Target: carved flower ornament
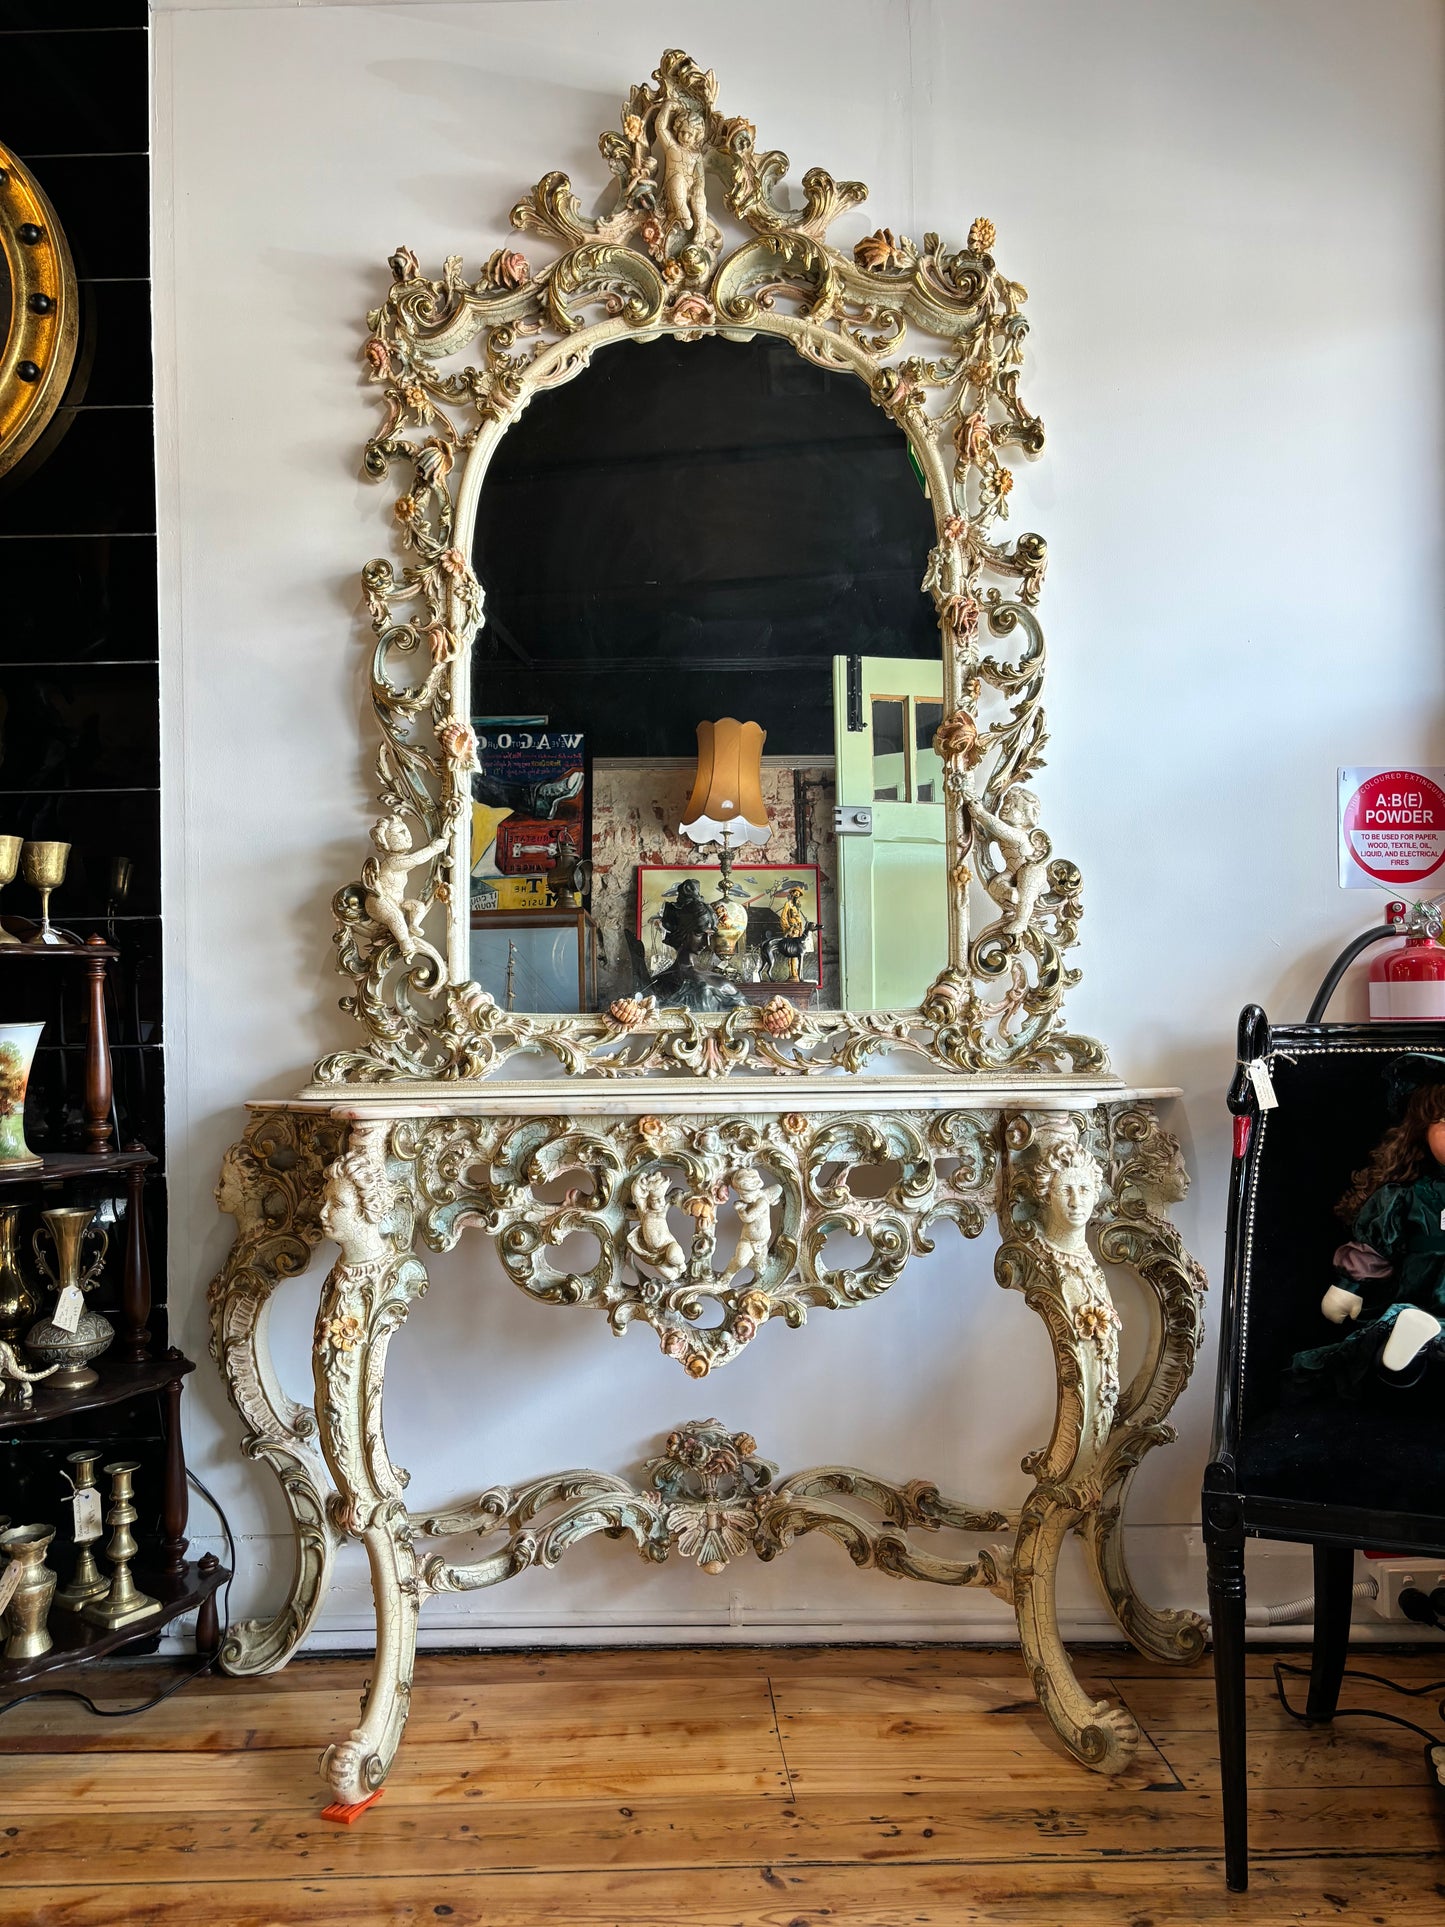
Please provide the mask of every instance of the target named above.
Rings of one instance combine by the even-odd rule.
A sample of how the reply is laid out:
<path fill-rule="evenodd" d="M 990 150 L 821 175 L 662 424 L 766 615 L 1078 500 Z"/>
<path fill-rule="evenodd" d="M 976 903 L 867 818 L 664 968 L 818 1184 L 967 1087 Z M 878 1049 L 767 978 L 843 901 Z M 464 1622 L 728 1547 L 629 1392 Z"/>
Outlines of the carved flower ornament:
<path fill-rule="evenodd" d="M 890 229 L 882 228 L 858 241 L 854 249 L 854 257 L 859 266 L 870 272 L 895 271 L 910 267 L 916 257 L 912 243 L 905 237 L 896 237 Z"/>
<path fill-rule="evenodd" d="M 681 1211 L 694 1218 L 699 1233 L 707 1236 L 715 1230 L 718 1206 L 726 1197 L 726 1186 L 718 1186 L 713 1194 L 690 1194 L 681 1201 Z"/>
<path fill-rule="evenodd" d="M 469 724 L 452 721 L 440 726 L 437 732 L 438 739 L 446 755 L 459 772 L 466 773 L 479 769 L 477 736 Z"/>
<path fill-rule="evenodd" d="M 1113 1304 L 1098 1300 L 1091 1300 L 1078 1307 L 1074 1317 L 1075 1328 L 1080 1338 L 1102 1346 L 1107 1340 L 1111 1332 L 1122 1324 Z"/>
<path fill-rule="evenodd" d="M 965 712 L 960 710 L 945 717 L 934 733 L 933 746 L 935 752 L 945 763 L 969 762 L 979 735 L 973 719 Z"/>
<path fill-rule="evenodd" d="M 353 1314 L 344 1314 L 331 1319 L 326 1327 L 328 1340 L 337 1350 L 348 1353 L 354 1351 L 360 1343 L 363 1336 L 363 1327 L 360 1319 Z"/>
<path fill-rule="evenodd" d="M 497 249 L 487 261 L 483 279 L 493 287 L 516 290 L 522 288 L 530 278 L 530 269 L 526 257 L 514 250 Z"/>
<path fill-rule="evenodd" d="M 761 1008 L 760 1018 L 764 1028 L 774 1037 L 786 1037 L 798 1026 L 798 1011 L 785 997 L 776 996 Z"/>
<path fill-rule="evenodd" d="M 672 311 L 674 319 L 685 326 L 700 327 L 711 325 L 715 318 L 713 307 L 703 296 L 695 293 L 683 294 L 674 304 Z"/>

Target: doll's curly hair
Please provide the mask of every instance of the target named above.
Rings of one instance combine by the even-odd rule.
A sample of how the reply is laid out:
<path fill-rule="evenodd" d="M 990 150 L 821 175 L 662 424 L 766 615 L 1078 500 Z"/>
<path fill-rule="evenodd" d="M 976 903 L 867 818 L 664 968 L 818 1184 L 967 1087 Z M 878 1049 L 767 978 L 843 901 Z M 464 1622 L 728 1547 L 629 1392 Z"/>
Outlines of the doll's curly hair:
<path fill-rule="evenodd" d="M 1371 1195 L 1384 1184 L 1409 1184 L 1423 1175 L 1434 1162 L 1427 1141 L 1428 1130 L 1434 1124 L 1445 1121 L 1445 1082 L 1419 1085 L 1407 1099 L 1401 1120 L 1385 1134 L 1364 1166 L 1353 1174 L 1350 1185 L 1336 1207 L 1337 1215 L 1350 1224 Z"/>

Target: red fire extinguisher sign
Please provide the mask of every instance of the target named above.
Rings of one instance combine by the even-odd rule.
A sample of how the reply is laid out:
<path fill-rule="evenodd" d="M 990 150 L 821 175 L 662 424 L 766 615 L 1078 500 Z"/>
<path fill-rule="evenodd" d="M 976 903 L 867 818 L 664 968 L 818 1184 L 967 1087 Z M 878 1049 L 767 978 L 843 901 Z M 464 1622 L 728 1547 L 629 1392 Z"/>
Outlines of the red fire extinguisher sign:
<path fill-rule="evenodd" d="M 1339 882 L 1345 888 L 1379 887 L 1412 889 L 1441 872 L 1445 862 L 1445 768 L 1367 767 L 1342 768 L 1339 772 Z"/>

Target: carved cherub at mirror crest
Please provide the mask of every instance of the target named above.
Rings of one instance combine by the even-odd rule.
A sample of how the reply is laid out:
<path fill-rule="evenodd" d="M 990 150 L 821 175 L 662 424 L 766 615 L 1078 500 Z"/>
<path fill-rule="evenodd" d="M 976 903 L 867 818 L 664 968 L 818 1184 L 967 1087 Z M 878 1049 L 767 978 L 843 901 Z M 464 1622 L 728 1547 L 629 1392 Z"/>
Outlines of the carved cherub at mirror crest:
<path fill-rule="evenodd" d="M 995 267 L 993 223 L 976 218 L 961 249 L 879 228 L 846 253 L 828 244 L 829 225 L 865 200 L 865 187 L 812 168 L 803 177 L 801 205 L 783 185 L 787 156 L 758 150 L 751 122 L 718 110 L 716 77 L 674 49 L 599 144 L 617 183 L 612 211 L 589 220 L 564 173 L 546 174 L 510 218 L 555 251 L 542 262 L 501 246 L 472 280 L 455 254 L 432 280 L 406 247 L 391 255 L 392 287 L 370 317 L 365 362 L 386 414 L 364 457 L 368 475 L 406 477 L 394 513 L 405 562 L 371 561 L 363 577 L 376 637 L 372 669 L 384 809 L 364 875 L 337 895 L 339 963 L 367 1040 L 317 1066 L 321 1082 L 484 1076 L 521 1051 L 550 1053 L 566 1071 L 614 1076 L 662 1069 L 716 1076 L 742 1066 L 788 1073 L 863 1068 L 884 1051 L 962 1073 L 1097 1073 L 1108 1067 L 1101 1045 L 1064 1030 L 1063 996 L 1079 975 L 1066 962 L 1081 916 L 1079 871 L 1054 855 L 1029 781 L 1042 760 L 1044 641 L 1035 613 L 1047 557 L 1040 535 L 1005 536 L 1014 475 L 1005 454 L 1039 452 L 1044 430 L 1020 397 L 1025 291 Z M 471 650 L 483 599 L 469 559 L 476 504 L 491 451 L 530 395 L 577 376 L 605 343 L 669 333 L 689 341 L 714 333 L 781 336 L 811 363 L 855 375 L 907 437 L 929 489 L 937 537 L 921 587 L 933 597 L 943 638 L 944 719 L 937 733 L 947 812 L 950 961 L 916 1010 L 811 1012 L 779 999 L 719 1011 L 664 1007 L 629 996 L 596 1013 L 533 1017 L 506 1010 L 468 977 L 470 778 L 478 763 L 471 702 Z M 728 249 L 720 223 L 730 217 L 740 238 Z"/>

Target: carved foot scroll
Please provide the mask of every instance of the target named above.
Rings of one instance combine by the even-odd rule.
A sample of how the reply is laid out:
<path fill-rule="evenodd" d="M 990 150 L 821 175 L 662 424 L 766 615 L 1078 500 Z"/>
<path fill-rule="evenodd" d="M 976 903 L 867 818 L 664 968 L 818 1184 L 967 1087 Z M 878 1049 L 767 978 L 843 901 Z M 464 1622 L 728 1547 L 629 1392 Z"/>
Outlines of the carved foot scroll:
<path fill-rule="evenodd" d="M 236 1219 L 235 1244 L 209 1292 L 212 1355 L 224 1373 L 231 1401 L 247 1428 L 241 1448 L 245 1455 L 269 1465 L 278 1478 L 292 1522 L 297 1554 L 286 1601 L 272 1618 L 240 1622 L 229 1629 L 221 1653 L 222 1669 L 231 1674 L 263 1674 L 282 1667 L 308 1632 L 325 1597 L 338 1533 L 327 1514 L 331 1483 L 319 1452 L 314 1411 L 291 1400 L 281 1388 L 270 1354 L 267 1329 L 270 1298 L 281 1281 L 305 1271 L 322 1234 L 318 1217 L 325 1167 L 337 1153 L 344 1128 L 323 1116 L 273 1112 L 262 1115 L 226 1154 L 216 1192 L 218 1206 Z"/>

